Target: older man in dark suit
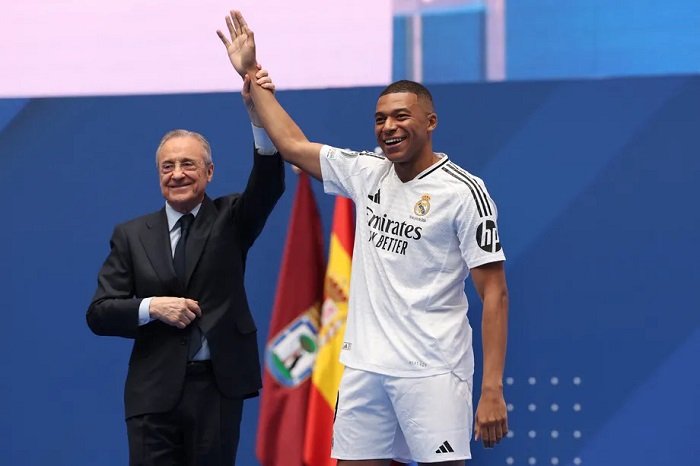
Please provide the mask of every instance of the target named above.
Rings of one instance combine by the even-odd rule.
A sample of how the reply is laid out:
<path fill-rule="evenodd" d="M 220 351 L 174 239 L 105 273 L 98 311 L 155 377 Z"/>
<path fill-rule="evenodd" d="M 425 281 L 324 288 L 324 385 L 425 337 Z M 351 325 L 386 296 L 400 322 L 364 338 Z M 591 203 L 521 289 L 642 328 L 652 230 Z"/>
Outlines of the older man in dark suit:
<path fill-rule="evenodd" d="M 256 127 L 257 117 L 248 93 L 250 83 L 245 81 L 243 96 L 252 120 L 255 139 L 254 165 L 245 191 L 211 200 L 204 192 L 214 173 L 209 144 L 201 134 L 184 130 L 171 131 L 163 137 L 156 153 L 161 189 L 166 202 L 163 209 L 116 226 L 111 241 L 111 251 L 99 273 L 97 290 L 87 313 L 87 323 L 95 334 L 134 338 L 125 390 L 125 406 L 131 465 L 235 465 L 243 399 L 257 395 L 261 384 L 255 325 L 248 305 L 244 288 L 244 275 L 247 252 L 262 229 L 267 218 L 284 189 L 284 172 L 282 160 L 262 129 Z M 257 81 L 274 90 L 266 73 L 261 70 Z"/>

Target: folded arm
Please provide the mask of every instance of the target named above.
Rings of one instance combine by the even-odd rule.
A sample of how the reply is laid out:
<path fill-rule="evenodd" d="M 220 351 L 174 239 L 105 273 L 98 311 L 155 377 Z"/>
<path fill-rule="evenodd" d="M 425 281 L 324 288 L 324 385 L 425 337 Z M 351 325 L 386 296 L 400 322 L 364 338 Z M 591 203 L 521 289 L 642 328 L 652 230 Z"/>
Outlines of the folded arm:
<path fill-rule="evenodd" d="M 87 311 L 86 317 L 88 326 L 95 334 L 103 336 L 119 336 L 127 338 L 136 338 L 139 326 L 145 323 L 139 314 L 139 309 L 144 299 L 135 297 L 135 289 L 133 271 L 127 236 L 122 227 L 116 227 L 110 242 L 110 252 L 98 275 L 98 283 L 97 290 Z M 197 302 L 191 299 L 181 297 L 162 296 L 148 298 L 148 318 L 161 321 L 175 327 L 184 328 L 201 315 L 201 310 Z"/>
<path fill-rule="evenodd" d="M 128 246 L 128 241 L 123 230 L 117 227 L 114 232 L 110 241 L 111 250 L 98 275 L 98 285 L 97 290 L 88 309 L 86 317 L 89 328 L 97 335 L 118 336 L 132 338 L 136 337 L 139 324 L 138 310 L 141 299 L 134 297 L 134 288 L 129 257 L 126 253 Z"/>

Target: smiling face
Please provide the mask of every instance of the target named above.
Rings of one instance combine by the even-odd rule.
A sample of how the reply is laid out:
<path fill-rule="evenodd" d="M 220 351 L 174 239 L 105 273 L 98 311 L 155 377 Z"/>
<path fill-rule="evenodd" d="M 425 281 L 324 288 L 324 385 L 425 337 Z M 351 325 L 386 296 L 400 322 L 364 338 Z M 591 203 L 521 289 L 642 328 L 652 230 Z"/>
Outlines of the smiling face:
<path fill-rule="evenodd" d="M 201 141 L 195 137 L 190 135 L 174 136 L 162 143 L 157 154 L 157 159 L 162 195 L 174 209 L 182 213 L 188 213 L 204 199 L 205 190 L 213 175 L 213 164 L 209 161 L 207 154 Z"/>
<path fill-rule="evenodd" d="M 382 95 L 377 102 L 375 117 L 375 133 L 378 144 L 388 159 L 398 164 L 427 162 L 432 160 L 433 155 L 432 150 L 431 134 L 437 124 L 437 118 L 429 101 L 411 92 L 395 92 Z"/>

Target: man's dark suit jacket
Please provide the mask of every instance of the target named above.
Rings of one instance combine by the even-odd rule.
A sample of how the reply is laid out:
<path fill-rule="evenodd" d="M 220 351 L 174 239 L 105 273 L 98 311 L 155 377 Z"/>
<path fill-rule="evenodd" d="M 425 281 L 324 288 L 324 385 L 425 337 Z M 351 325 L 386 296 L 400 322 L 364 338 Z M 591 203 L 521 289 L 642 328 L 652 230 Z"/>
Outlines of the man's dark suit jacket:
<path fill-rule="evenodd" d="M 138 307 L 143 298 L 161 296 L 187 297 L 198 301 L 202 314 L 199 324 L 208 341 L 215 380 L 220 392 L 227 397 L 245 397 L 256 396 L 261 385 L 261 378 L 255 326 L 248 304 L 244 287 L 244 275 L 247 252 L 262 229 L 268 216 L 284 190 L 284 167 L 280 155 L 264 156 L 256 153 L 253 169 L 244 192 L 215 199 L 205 198 L 191 228 L 186 247 L 187 267 L 187 283 L 181 283 L 174 271 L 168 226 L 165 209 L 116 226 L 111 241 L 111 251 L 99 273 L 97 290 L 87 313 L 87 324 L 95 334 L 134 338 L 125 388 L 125 409 L 127 418 L 138 415 L 171 411 L 178 401 L 184 382 L 189 338 L 193 323 L 182 330 L 156 320 L 142 326 L 138 326 Z"/>

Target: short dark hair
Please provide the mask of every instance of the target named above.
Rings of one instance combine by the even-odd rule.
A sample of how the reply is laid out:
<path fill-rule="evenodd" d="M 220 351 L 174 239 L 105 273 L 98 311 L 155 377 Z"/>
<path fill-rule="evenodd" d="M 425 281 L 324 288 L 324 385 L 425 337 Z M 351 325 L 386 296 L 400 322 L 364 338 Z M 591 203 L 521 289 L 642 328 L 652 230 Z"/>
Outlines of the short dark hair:
<path fill-rule="evenodd" d="M 432 109 L 433 105 L 433 101 L 431 93 L 426 87 L 419 83 L 408 80 L 399 80 L 389 85 L 380 93 L 380 97 L 388 94 L 397 93 L 413 93 L 419 97 L 428 101 Z"/>

